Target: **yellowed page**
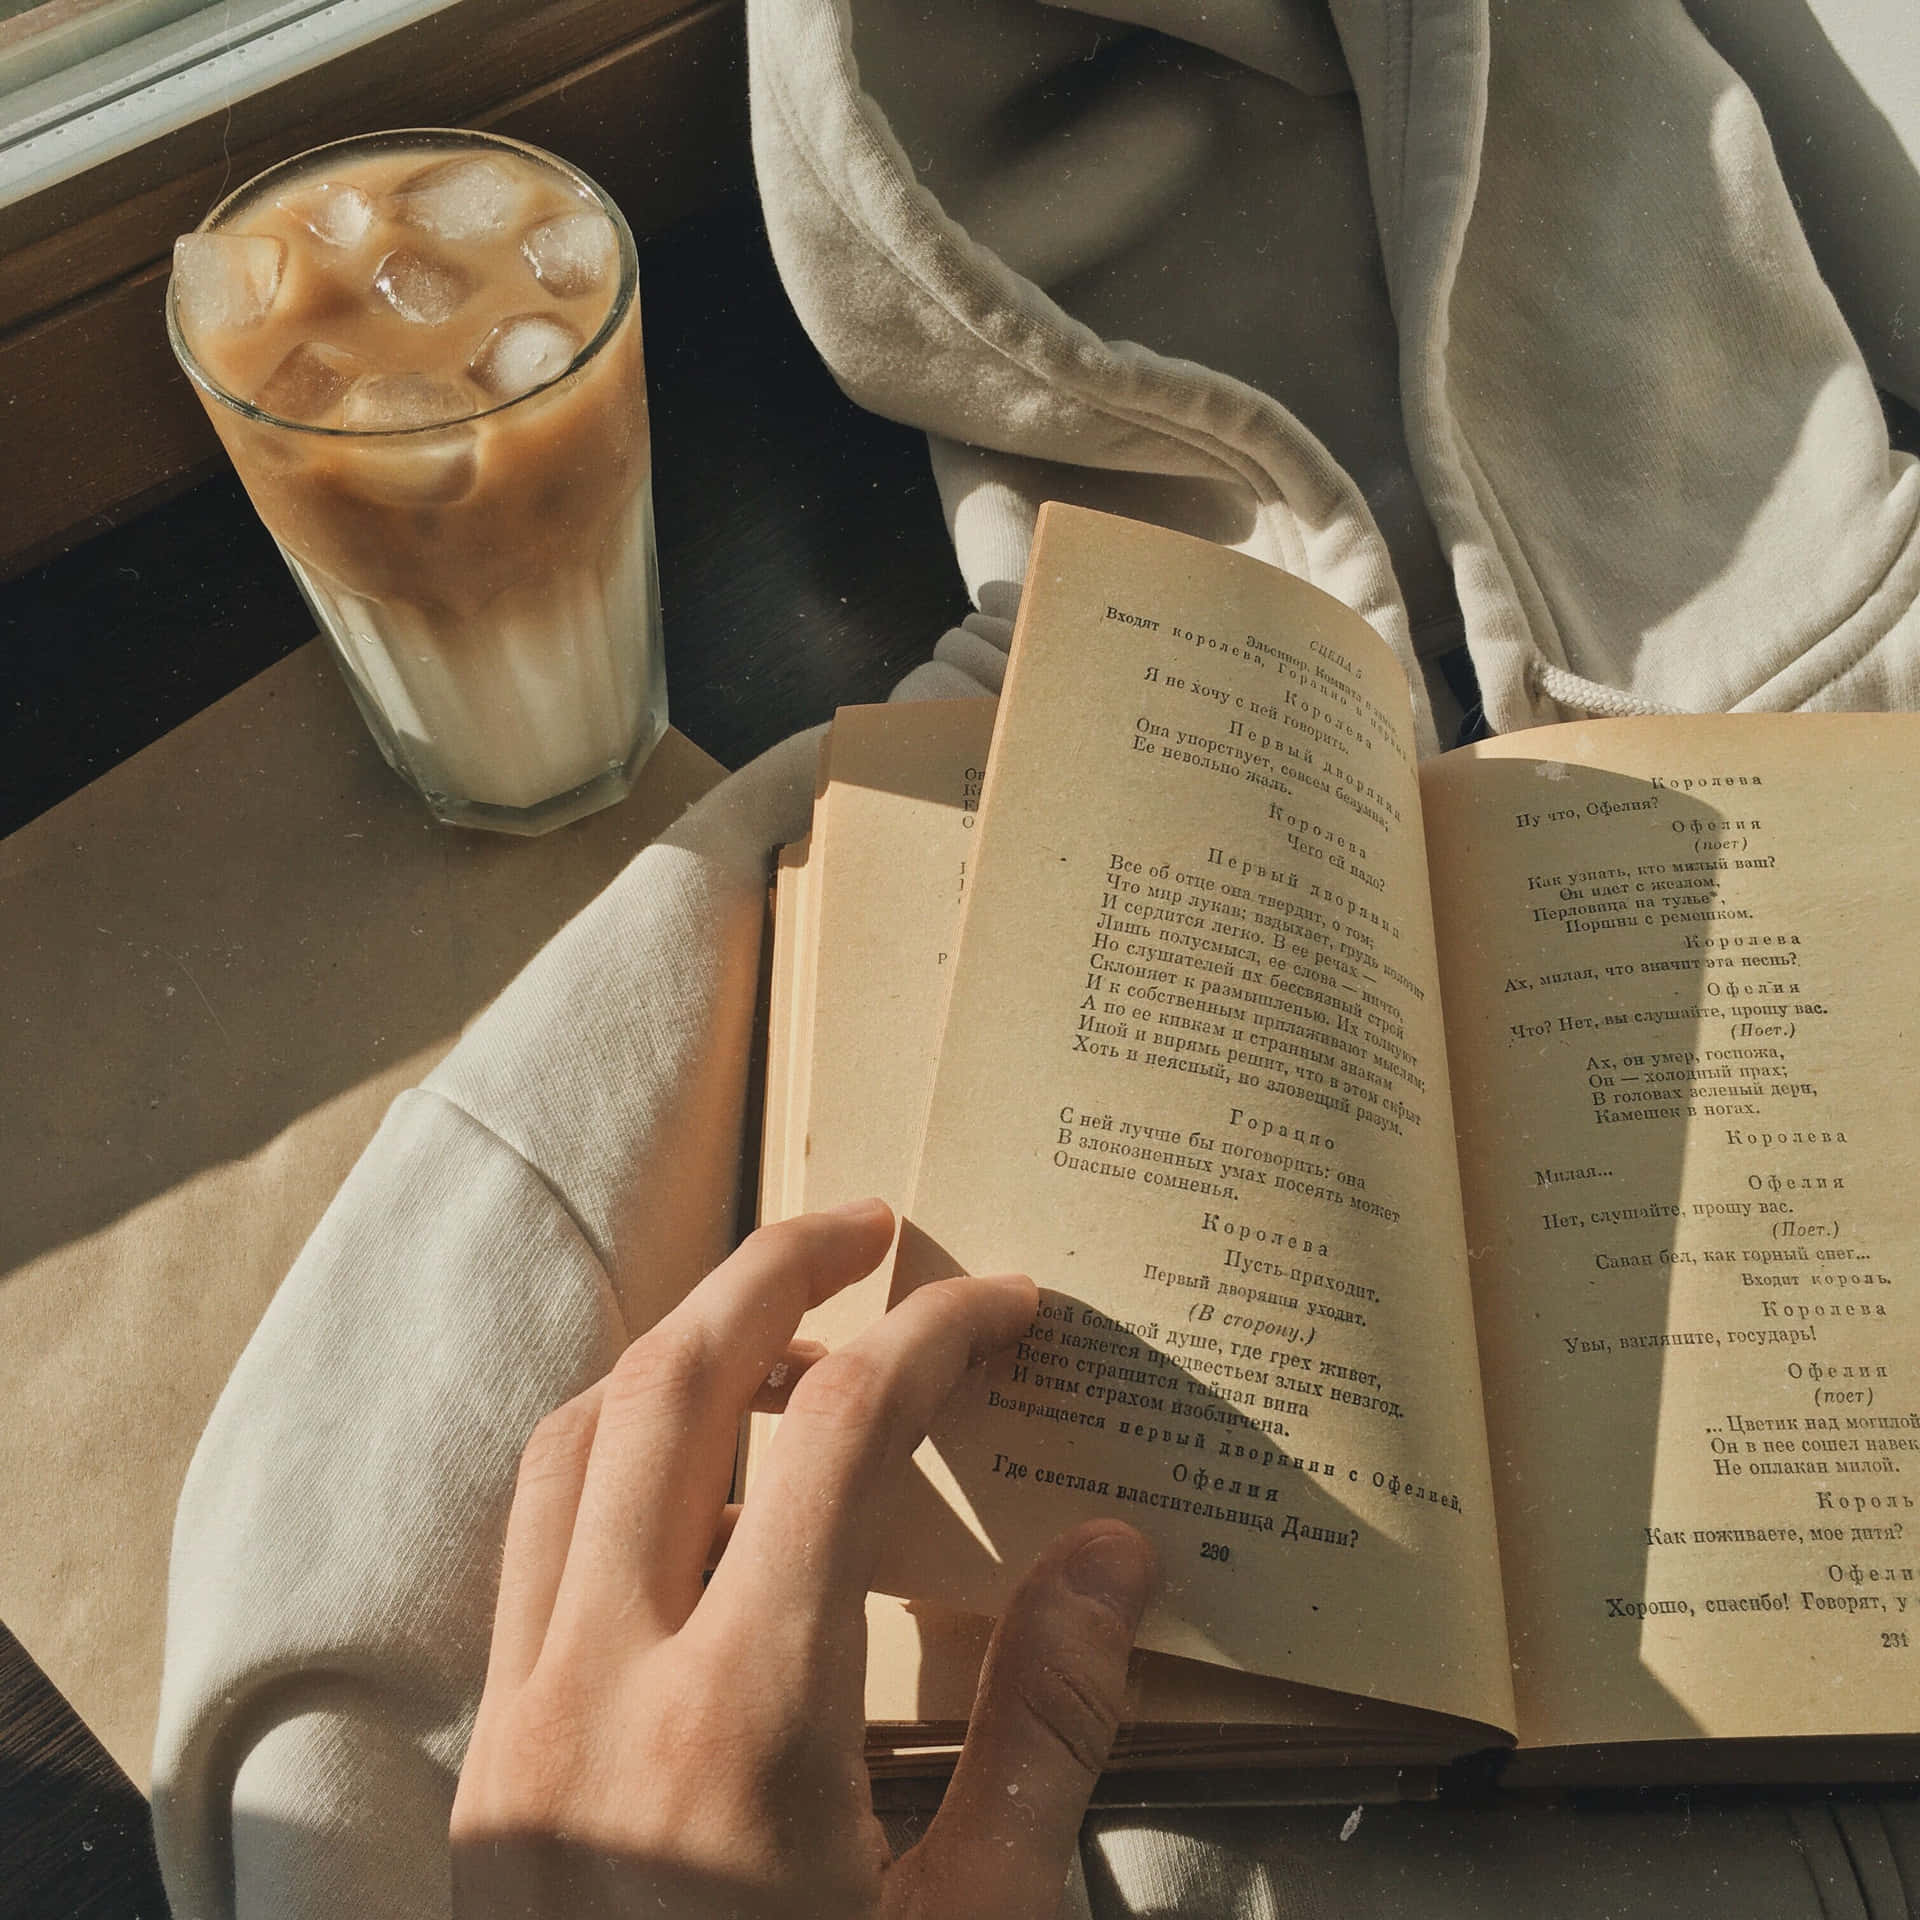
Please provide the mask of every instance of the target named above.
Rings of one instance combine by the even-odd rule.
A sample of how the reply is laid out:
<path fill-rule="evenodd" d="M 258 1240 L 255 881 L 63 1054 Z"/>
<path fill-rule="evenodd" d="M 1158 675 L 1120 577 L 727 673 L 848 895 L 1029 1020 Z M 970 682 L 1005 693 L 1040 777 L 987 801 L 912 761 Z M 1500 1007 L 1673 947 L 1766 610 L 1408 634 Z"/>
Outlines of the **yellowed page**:
<path fill-rule="evenodd" d="M 1047 1538 L 1086 1515 L 1122 1514 L 1157 1538 L 1166 1581 L 1143 1642 L 1164 1651 L 1507 1725 L 1510 1695 L 1405 683 L 1388 650 L 1354 614 L 1298 580 L 1207 542 L 1052 505 L 1041 523 L 989 773 L 979 848 L 901 1264 L 903 1287 L 942 1271 L 1028 1270 L 1043 1286 L 1042 1312 L 1017 1353 L 970 1392 L 921 1457 L 959 1520 L 897 1529 L 902 1557 L 882 1585 L 992 1612 Z"/>
<path fill-rule="evenodd" d="M 795 956 L 786 1106 L 786 1137 L 782 1216 L 801 1210 L 800 1195 L 812 1058 L 812 1027 L 816 1001 L 818 965 L 817 922 L 820 886 L 820 871 L 825 855 L 817 832 L 809 836 L 808 856 L 794 871 L 793 933 Z"/>
<path fill-rule="evenodd" d="M 959 927 L 965 868 L 995 711 L 988 701 L 846 709 L 837 717 L 823 761 L 816 836 L 783 854 L 777 892 L 763 1217 L 772 1218 L 877 1191 L 903 1203 L 932 1074 L 947 972 Z M 867 1717 L 873 1723 L 965 1722 L 991 1626 L 989 1619 L 945 1609 L 914 1609 L 891 1595 L 869 1595 Z M 1350 1737 L 1373 1733 L 1381 1709 L 1281 1682 L 1143 1653 L 1136 1660 L 1126 1719 L 1171 1725 L 1339 1730 Z M 844 1341 L 885 1304 L 873 1286 L 806 1323 L 809 1336 Z M 778 1421 L 757 1416 L 749 1456 L 764 1447 Z M 1389 1716 L 1382 1724 L 1406 1738 L 1406 1721 Z M 790 1140 L 785 1155 L 772 1151 L 775 1138 Z"/>
<path fill-rule="evenodd" d="M 1920 1315 L 1913 1264 L 1920 1237 L 1914 1170 L 1920 1096 L 1913 1056 L 1920 941 L 1911 888 L 1920 863 L 1920 718 L 1798 715 L 1611 721 L 1514 735 L 1429 766 L 1425 789 L 1523 1743 L 1911 1732 L 1920 1722 Z"/>
<path fill-rule="evenodd" d="M 931 1074 L 966 865 L 995 710 L 990 699 L 846 708 L 837 713 L 825 748 L 807 878 L 809 896 L 794 942 L 812 962 L 789 1109 L 791 1156 L 784 1188 L 784 1212 L 798 1213 L 877 1193 L 897 1206 L 904 1201 Z M 836 1345 L 885 1310 L 885 1273 L 817 1308 L 802 1325 L 803 1335 Z"/>
<path fill-rule="evenodd" d="M 801 976 L 811 970 L 802 927 L 802 897 L 807 887 L 810 838 L 779 849 L 772 900 L 768 996 L 768 1039 L 757 1214 L 761 1221 L 781 1220 L 796 1210 L 788 1204 L 787 1186 L 799 1156 L 794 1148 L 798 1064 L 810 1018 Z"/>
<path fill-rule="evenodd" d="M 779 1218 L 874 1193 L 903 1204 L 930 1079 L 995 705 L 993 701 L 903 702 L 840 710 L 827 739 L 807 860 L 782 860 L 774 965 L 797 980 L 783 1005 L 776 977 L 771 1049 L 787 1059 L 776 1120 L 771 1066 L 762 1218 Z M 868 1719 L 915 1720 L 920 1677 L 928 1667 L 943 1674 L 941 1696 L 972 1689 L 974 1666 L 948 1674 L 943 1645 L 921 1650 L 919 1625 L 896 1598 L 870 1595 Z M 837 1346 L 885 1309 L 885 1269 L 806 1316 L 801 1334 Z M 744 1471 L 749 1487 L 779 1421 L 759 1414 L 750 1420 Z"/>
<path fill-rule="evenodd" d="M 1192 1754 L 1232 1747 L 1256 1738 L 1278 1753 L 1290 1746 L 1313 1747 L 1321 1736 L 1337 1736 L 1406 1753 L 1432 1747 L 1454 1756 L 1486 1741 L 1454 1720 L 1416 1715 L 1382 1702 L 1141 1650 L 1131 1661 L 1119 1745 L 1124 1749 L 1179 1745 Z M 981 1615 L 870 1593 L 867 1604 L 868 1654 L 867 1716 L 870 1724 L 965 1724 L 994 1623 Z"/>

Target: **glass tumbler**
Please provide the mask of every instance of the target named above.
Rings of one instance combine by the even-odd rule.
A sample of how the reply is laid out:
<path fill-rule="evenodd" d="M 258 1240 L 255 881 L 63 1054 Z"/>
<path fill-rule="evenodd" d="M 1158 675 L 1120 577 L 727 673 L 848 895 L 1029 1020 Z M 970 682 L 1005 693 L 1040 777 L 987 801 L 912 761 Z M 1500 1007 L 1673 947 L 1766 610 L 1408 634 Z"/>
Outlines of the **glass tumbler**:
<path fill-rule="evenodd" d="M 448 823 L 535 835 L 621 799 L 667 724 L 635 243 L 615 204 L 585 175 L 540 150 L 492 135 L 428 129 L 364 135 L 290 158 L 236 190 L 178 245 L 166 305 L 170 342 L 338 661 L 384 757 Z"/>

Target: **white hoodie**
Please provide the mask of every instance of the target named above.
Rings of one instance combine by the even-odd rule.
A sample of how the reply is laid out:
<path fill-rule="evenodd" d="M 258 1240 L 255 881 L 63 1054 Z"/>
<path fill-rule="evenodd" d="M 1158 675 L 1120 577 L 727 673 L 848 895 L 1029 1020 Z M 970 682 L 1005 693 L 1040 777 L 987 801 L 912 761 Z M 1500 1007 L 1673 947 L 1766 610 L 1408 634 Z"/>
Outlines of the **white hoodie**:
<path fill-rule="evenodd" d="M 1009 0 L 749 0 L 755 147 L 770 232 L 795 307 L 853 397 L 927 429 L 964 574 L 979 608 L 905 691 L 995 685 L 1037 502 L 1062 496 L 1203 532 L 1302 573 L 1363 613 L 1402 656 L 1431 742 L 1417 660 L 1466 639 L 1496 729 L 1595 712 L 1913 705 L 1920 690 L 1920 475 L 1888 446 L 1872 378 L 1808 251 L 1750 91 L 1670 0 L 1269 0 L 1108 0 L 1102 14 Z M 399 1100 L 269 1309 L 206 1429 L 177 1513 L 154 1786 L 155 1834 L 177 1920 L 447 1913 L 446 1820 L 480 1685 L 512 1468 L 533 1421 L 596 1375 L 727 1247 L 768 855 L 805 828 L 813 745 L 796 739 L 723 785 L 558 936 L 421 1088 Z M 1560 1821 L 1545 1812 L 1368 1815 L 1363 1849 L 1317 1812 L 1103 1817 L 1088 1827 L 1088 1884 L 1099 1915 L 1596 1915 L 1688 1905 L 1702 1915 L 1893 1914 L 1920 1850 L 1913 1810 L 1752 1808 Z M 1919 402 L 1920 41 L 1903 0 L 1697 0 L 1796 130 L 1802 191 L 1885 388 Z"/>
<path fill-rule="evenodd" d="M 1113 0 L 1083 13 L 1033 0 L 755 0 L 748 10 L 756 160 L 770 234 L 791 299 L 830 367 L 856 401 L 927 429 L 962 568 L 979 604 L 1005 614 L 1039 500 L 1055 495 L 1187 528 L 1302 574 L 1359 610 L 1409 662 L 1465 637 L 1496 731 L 1596 713 L 1911 707 L 1920 696 L 1920 471 L 1890 449 L 1873 379 L 1808 249 L 1752 94 L 1673 0 L 1376 0 Z M 1907 147 L 1809 19 L 1795 41 L 1779 7 L 1707 7 L 1814 126 L 1824 226 L 1884 355 L 1881 382 L 1920 400 L 1920 180 L 1920 35 L 1899 7 L 1829 3 L 1903 123 Z M 1863 242 L 1860 215 L 1906 221 Z M 1851 226 L 1834 199 L 1859 192 Z"/>

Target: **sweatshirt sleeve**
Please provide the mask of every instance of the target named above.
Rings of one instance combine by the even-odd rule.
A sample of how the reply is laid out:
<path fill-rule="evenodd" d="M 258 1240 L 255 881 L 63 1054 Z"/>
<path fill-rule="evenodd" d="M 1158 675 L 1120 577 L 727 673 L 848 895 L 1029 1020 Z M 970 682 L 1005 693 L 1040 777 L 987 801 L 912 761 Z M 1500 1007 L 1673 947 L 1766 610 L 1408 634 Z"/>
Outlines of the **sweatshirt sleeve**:
<path fill-rule="evenodd" d="M 219 1400 L 189 1470 L 176 1517 L 154 1779 L 154 1822 L 162 1870 L 176 1920 L 302 1920 L 323 1915 L 439 1916 L 448 1912 L 446 1824 L 485 1666 L 505 1521 L 520 1447 L 540 1416 L 587 1385 L 726 1251 L 733 1239 L 743 1103 L 768 860 L 772 847 L 804 830 L 817 737 L 804 735 L 722 784 L 547 945 L 427 1081 L 396 1103 L 282 1286 Z"/>

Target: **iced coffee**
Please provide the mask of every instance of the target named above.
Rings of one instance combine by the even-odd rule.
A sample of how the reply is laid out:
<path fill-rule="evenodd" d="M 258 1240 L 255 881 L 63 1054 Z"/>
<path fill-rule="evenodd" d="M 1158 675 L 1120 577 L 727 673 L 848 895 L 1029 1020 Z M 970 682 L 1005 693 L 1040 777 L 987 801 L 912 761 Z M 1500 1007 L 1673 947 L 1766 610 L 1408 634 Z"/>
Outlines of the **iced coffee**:
<path fill-rule="evenodd" d="M 536 833 L 619 798 L 665 725 L 645 387 L 632 241 L 615 208 L 582 176 L 532 149 L 484 135 L 421 132 L 373 136 L 321 149 L 259 176 L 177 243 L 168 306 L 171 336 L 254 503 L 341 660 L 357 700 L 387 757 L 445 820 Z"/>

